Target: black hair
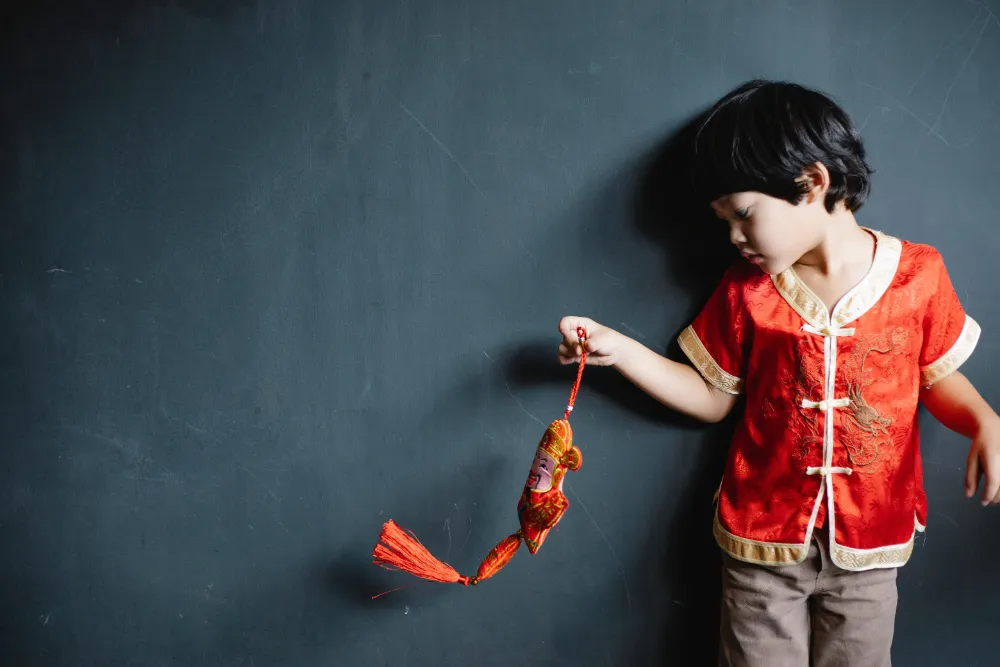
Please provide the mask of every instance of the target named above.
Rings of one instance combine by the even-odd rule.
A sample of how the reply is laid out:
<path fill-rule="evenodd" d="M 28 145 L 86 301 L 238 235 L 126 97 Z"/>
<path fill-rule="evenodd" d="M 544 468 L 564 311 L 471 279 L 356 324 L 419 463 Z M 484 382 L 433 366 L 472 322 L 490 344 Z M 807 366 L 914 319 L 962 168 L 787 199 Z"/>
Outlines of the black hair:
<path fill-rule="evenodd" d="M 874 172 L 867 160 L 863 142 L 849 115 L 827 95 L 793 83 L 753 80 L 738 87 L 723 97 L 706 113 L 695 138 L 694 174 L 698 196 L 709 202 L 736 192 L 756 191 L 797 205 L 808 189 L 808 184 L 800 180 L 804 170 L 818 162 L 825 166 L 830 176 L 830 184 L 824 203 L 830 213 L 841 200 L 851 212 L 861 209 L 870 191 L 870 177 Z"/>

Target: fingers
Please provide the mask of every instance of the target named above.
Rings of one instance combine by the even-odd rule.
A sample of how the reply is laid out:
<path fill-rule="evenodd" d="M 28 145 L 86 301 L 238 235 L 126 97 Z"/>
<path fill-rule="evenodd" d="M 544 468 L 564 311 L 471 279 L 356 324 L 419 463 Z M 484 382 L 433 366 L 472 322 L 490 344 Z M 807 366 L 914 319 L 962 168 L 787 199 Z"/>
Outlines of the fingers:
<path fill-rule="evenodd" d="M 967 462 L 966 483 L 966 496 L 972 498 L 975 494 L 981 478 L 983 478 L 983 490 L 980 501 L 983 506 L 994 505 L 1000 505 L 1000 454 L 992 453 L 989 448 L 985 448 L 977 440 L 970 449 Z"/>
<path fill-rule="evenodd" d="M 587 318 L 575 317 L 569 316 L 562 319 L 559 325 L 560 332 L 566 342 L 571 344 L 579 342 L 579 337 L 578 328 L 582 327 L 589 334 L 597 327 L 596 323 Z"/>
<path fill-rule="evenodd" d="M 978 486 L 980 473 L 979 466 L 979 460 L 978 456 L 979 450 L 974 444 L 970 449 L 967 461 L 966 484 L 966 494 L 967 498 L 972 498 Z"/>
<path fill-rule="evenodd" d="M 612 365 L 615 351 L 609 345 L 609 329 L 588 318 L 576 317 L 564 317 L 559 324 L 559 329 L 564 339 L 559 348 L 559 359 L 562 364 L 580 363 L 585 348 L 587 354 L 587 364 L 599 366 Z M 586 339 L 581 343 L 577 327 L 582 327 L 586 334 Z"/>
<path fill-rule="evenodd" d="M 575 333 L 576 323 L 580 318 L 568 316 L 562 318 L 559 323 L 559 328 L 560 332 L 564 338 L 570 340 L 575 338 Z"/>
<path fill-rule="evenodd" d="M 559 347 L 559 359 L 562 364 L 570 364 L 579 362 L 581 354 L 580 345 L 575 343 L 572 347 L 563 342 Z"/>
<path fill-rule="evenodd" d="M 982 497 L 982 502 L 983 506 L 997 503 L 997 497 L 1000 496 L 1000 466 L 995 458 L 984 454 L 982 463 L 985 476 L 985 480 L 984 491 Z"/>

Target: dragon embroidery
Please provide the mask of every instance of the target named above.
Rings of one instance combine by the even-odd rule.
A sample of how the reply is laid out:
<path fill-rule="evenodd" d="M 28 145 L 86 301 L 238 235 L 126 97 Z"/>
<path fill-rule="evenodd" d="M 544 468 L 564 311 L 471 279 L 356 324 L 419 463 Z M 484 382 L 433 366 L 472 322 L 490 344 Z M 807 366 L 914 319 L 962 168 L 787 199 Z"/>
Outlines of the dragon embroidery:
<path fill-rule="evenodd" d="M 852 465 L 861 468 L 872 465 L 878 460 L 881 448 L 892 443 L 890 429 L 894 420 L 880 408 L 869 403 L 865 395 L 866 389 L 877 381 L 872 372 L 877 370 L 881 380 L 889 371 L 885 370 L 882 363 L 873 363 L 872 355 L 883 357 L 906 348 L 907 335 L 904 329 L 898 328 L 881 333 L 856 336 L 854 348 L 841 367 L 850 404 L 841 412 L 841 425 L 844 431 L 842 441 Z M 801 408 L 803 400 L 823 400 L 823 360 L 808 349 L 804 349 L 800 346 L 798 353 L 798 365 L 794 373 L 781 371 L 781 382 L 794 397 L 796 409 L 788 425 L 797 436 L 792 456 L 802 464 L 815 457 L 814 450 L 822 450 L 823 443 L 817 410 Z"/>
<path fill-rule="evenodd" d="M 794 374 L 786 370 L 780 372 L 781 382 L 785 389 L 787 395 L 794 397 L 795 411 L 789 420 L 788 427 L 795 435 L 795 445 L 792 456 L 804 470 L 817 455 L 821 456 L 823 445 L 822 431 L 818 421 L 818 412 L 801 407 L 804 400 L 822 400 L 824 371 L 822 360 L 800 342 L 797 350 L 798 364 Z"/>
<path fill-rule="evenodd" d="M 841 422 L 845 432 L 844 442 L 851 464 L 860 467 L 869 466 L 877 460 L 882 446 L 891 442 L 889 429 L 893 422 L 892 418 L 867 402 L 864 395 L 865 389 L 875 382 L 866 366 L 869 355 L 873 353 L 884 356 L 905 348 L 908 337 L 904 329 L 897 328 L 879 334 L 861 335 L 857 337 L 855 346 L 844 368 L 844 375 L 847 386 L 847 393 L 850 403 Z"/>

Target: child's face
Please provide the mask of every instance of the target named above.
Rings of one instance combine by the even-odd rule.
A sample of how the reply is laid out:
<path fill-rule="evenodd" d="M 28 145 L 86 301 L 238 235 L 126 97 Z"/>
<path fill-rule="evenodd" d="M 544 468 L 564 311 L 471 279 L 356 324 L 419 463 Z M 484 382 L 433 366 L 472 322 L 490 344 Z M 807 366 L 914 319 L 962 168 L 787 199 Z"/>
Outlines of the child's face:
<path fill-rule="evenodd" d="M 828 216 L 821 199 L 807 198 L 797 205 L 757 192 L 739 192 L 718 199 L 710 204 L 718 216 L 729 223 L 731 242 L 738 247 L 746 258 L 767 273 L 773 275 L 779 274 L 794 264 L 807 253 L 817 247 L 823 240 L 824 221 Z"/>

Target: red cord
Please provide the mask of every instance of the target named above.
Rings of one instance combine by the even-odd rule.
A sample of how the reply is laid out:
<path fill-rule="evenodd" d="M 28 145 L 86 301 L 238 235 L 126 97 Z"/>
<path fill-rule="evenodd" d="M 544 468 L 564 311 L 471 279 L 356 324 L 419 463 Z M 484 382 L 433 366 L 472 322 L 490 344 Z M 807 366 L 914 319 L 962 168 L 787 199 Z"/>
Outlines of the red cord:
<path fill-rule="evenodd" d="M 586 342 L 587 337 L 585 328 L 581 326 L 577 328 L 577 333 L 581 347 L 581 358 L 579 364 L 575 381 L 573 385 L 564 418 L 568 420 L 574 406 L 581 383 L 583 371 L 586 364 L 587 351 Z"/>

